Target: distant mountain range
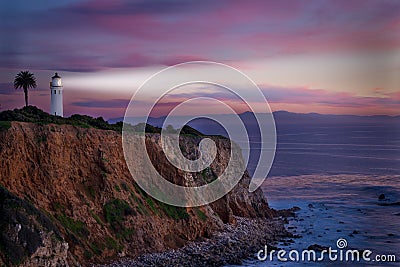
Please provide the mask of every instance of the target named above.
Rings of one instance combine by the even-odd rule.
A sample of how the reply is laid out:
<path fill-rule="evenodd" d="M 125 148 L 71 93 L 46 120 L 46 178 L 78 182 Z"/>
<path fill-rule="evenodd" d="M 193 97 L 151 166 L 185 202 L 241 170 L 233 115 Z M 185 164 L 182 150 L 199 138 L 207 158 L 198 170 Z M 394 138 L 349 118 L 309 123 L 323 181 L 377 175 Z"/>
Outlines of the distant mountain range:
<path fill-rule="evenodd" d="M 294 113 L 286 111 L 275 111 L 273 114 L 277 128 L 284 125 L 288 126 L 293 125 L 315 125 L 338 124 L 342 125 L 353 124 L 399 124 L 400 128 L 400 116 L 378 115 L 367 116 L 351 115 L 332 115 L 313 113 L 309 113 L 305 114 L 301 113 Z M 189 122 L 188 125 L 206 134 L 224 134 L 225 132 L 218 123 L 205 118 L 199 118 Z M 253 112 L 246 112 L 239 114 L 239 116 L 249 130 L 257 125 L 255 119 Z M 150 117 L 147 119 L 147 123 L 153 126 L 162 127 L 165 120 L 166 116 L 160 117 Z M 220 121 L 227 122 L 233 121 L 231 114 L 223 114 L 219 115 L 212 115 Z M 141 123 L 146 121 L 146 117 L 132 117 L 128 120 L 133 124 Z M 113 118 L 108 120 L 109 123 L 115 123 L 123 120 L 123 116 L 118 118 Z M 181 116 L 176 118 L 178 121 L 187 118 L 188 120 L 191 116 Z M 172 126 L 177 126 L 172 123 Z"/>

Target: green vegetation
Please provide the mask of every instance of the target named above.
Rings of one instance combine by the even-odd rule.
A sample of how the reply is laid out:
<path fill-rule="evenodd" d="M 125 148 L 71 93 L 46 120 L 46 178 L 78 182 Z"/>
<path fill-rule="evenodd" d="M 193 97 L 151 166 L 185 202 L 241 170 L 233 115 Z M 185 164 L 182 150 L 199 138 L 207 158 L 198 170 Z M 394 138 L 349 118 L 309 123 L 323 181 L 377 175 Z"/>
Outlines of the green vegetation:
<path fill-rule="evenodd" d="M 144 123 L 140 123 L 134 126 L 127 124 L 124 126 L 130 131 L 143 133 L 144 131 L 147 133 L 161 133 L 161 128 L 157 127 L 155 127 L 151 125 Z"/>
<path fill-rule="evenodd" d="M 123 182 L 122 186 L 125 190 L 124 184 L 126 187 L 126 188 L 130 193 L 130 197 L 131 201 L 136 203 L 137 205 L 136 207 L 138 212 L 142 215 L 149 215 L 148 209 L 146 208 L 141 199 L 136 196 L 135 192 L 124 183 Z M 142 196 L 145 196 L 145 192 L 140 191 L 141 189 L 135 182 L 134 184 L 135 188 L 137 189 Z"/>
<path fill-rule="evenodd" d="M 94 199 L 96 197 L 96 193 L 94 187 L 92 186 L 87 186 L 86 189 L 92 199 Z"/>
<path fill-rule="evenodd" d="M 208 168 L 203 169 L 200 173 L 202 177 L 204 182 L 209 183 L 210 183 L 217 179 L 218 178 L 210 167 L 206 167 Z"/>
<path fill-rule="evenodd" d="M 141 201 L 138 201 L 138 207 L 137 205 L 138 212 L 142 215 L 147 215 L 145 216 L 149 215 L 149 212 L 148 211 L 144 205 Z"/>
<path fill-rule="evenodd" d="M 85 249 L 84 253 L 84 257 L 87 259 L 91 259 L 93 256 L 93 255 L 90 251 Z"/>
<path fill-rule="evenodd" d="M 12 125 L 8 122 L 14 121 L 36 123 L 46 125 L 46 124 L 71 125 L 83 128 L 93 128 L 105 130 L 111 130 L 119 132 L 122 132 L 123 122 L 118 122 L 114 124 L 110 124 L 101 117 L 95 118 L 85 115 L 74 114 L 68 118 L 52 115 L 34 106 L 27 106 L 20 109 L 8 110 L 0 112 L 0 130 L 7 129 Z M 145 133 L 161 133 L 161 128 L 144 123 L 140 123 L 133 126 L 129 124 L 125 124 L 125 127 L 130 131 L 142 133 L 144 129 Z M 186 125 L 180 130 L 180 134 L 195 136 L 204 136 L 202 133 Z M 173 132 L 179 132 L 179 130 L 173 130 Z M 108 161 L 104 157 L 102 161 Z M 54 129 L 50 130 L 54 132 Z"/>
<path fill-rule="evenodd" d="M 11 122 L 9 121 L 0 121 L 0 131 L 9 129 L 11 126 Z"/>
<path fill-rule="evenodd" d="M 121 183 L 121 188 L 122 186 L 123 190 L 129 192 L 130 190 L 126 183 Z"/>
<path fill-rule="evenodd" d="M 180 131 L 180 134 L 186 135 L 197 136 L 203 136 L 205 135 L 195 129 L 187 125 L 185 125 L 185 127 L 184 125 Z"/>
<path fill-rule="evenodd" d="M 205 213 L 198 208 L 196 208 L 196 210 L 197 216 L 201 219 L 199 220 L 206 221 L 207 219 L 207 217 Z"/>
<path fill-rule="evenodd" d="M 118 192 L 121 192 L 121 190 L 119 186 L 118 185 L 114 185 L 114 189 Z"/>
<path fill-rule="evenodd" d="M 117 251 L 121 249 L 121 245 L 119 245 L 118 241 L 117 241 L 111 237 L 107 237 L 105 241 L 106 246 L 108 249 L 112 249 Z"/>
<path fill-rule="evenodd" d="M 47 136 L 45 135 L 39 135 L 41 136 L 37 136 L 36 139 L 36 143 L 38 144 L 43 143 L 47 141 Z"/>
<path fill-rule="evenodd" d="M 85 258 L 90 259 L 93 257 L 93 253 L 98 256 L 100 256 L 106 248 L 112 250 L 118 251 L 122 249 L 122 246 L 119 244 L 120 243 L 111 237 L 106 237 L 105 242 L 103 242 L 99 241 L 99 240 L 88 243 L 88 248 L 89 246 L 90 250 L 85 250 L 84 253 Z"/>
<path fill-rule="evenodd" d="M 136 215 L 135 212 L 126 201 L 119 199 L 113 199 L 106 203 L 103 208 L 105 218 L 107 223 L 109 223 L 113 225 L 118 224 L 119 224 L 123 221 L 126 216 L 131 215 Z"/>
<path fill-rule="evenodd" d="M 76 221 L 73 219 L 64 214 L 57 214 L 56 217 L 61 224 L 66 228 L 75 234 L 81 236 L 85 236 L 86 238 L 89 234 L 89 232 L 85 225 L 82 221 Z"/>
<path fill-rule="evenodd" d="M 118 233 L 117 238 L 120 238 L 131 239 L 132 236 L 135 232 L 136 231 L 132 228 L 123 228 L 122 233 L 123 234 L 119 234 Z"/>
<path fill-rule="evenodd" d="M 155 200 L 151 197 L 142 189 L 135 183 L 134 184 L 135 188 L 145 200 L 148 205 L 153 212 L 158 215 L 160 215 L 160 211 L 162 211 L 167 216 L 176 220 L 184 219 L 188 219 L 189 218 L 189 214 L 187 213 L 186 208 L 178 207 L 166 204 L 162 202 Z M 144 206 L 139 199 L 135 196 L 133 192 L 131 192 L 132 197 L 135 199 L 138 204 L 138 208 L 140 213 L 142 214 L 146 214 L 148 213 Z"/>
<path fill-rule="evenodd" d="M 34 106 L 27 106 L 21 109 L 7 110 L 0 113 L 0 121 L 13 121 L 28 122 L 42 124 L 65 124 L 72 125 L 84 128 L 94 128 L 108 130 L 112 130 L 120 132 L 122 131 L 122 122 L 114 124 L 110 124 L 101 117 L 95 118 L 85 115 L 75 114 L 68 118 L 51 115 Z"/>
<path fill-rule="evenodd" d="M 139 192 L 140 195 L 144 197 L 148 196 L 147 195 L 147 193 L 135 182 L 133 183 L 136 191 Z"/>
<path fill-rule="evenodd" d="M 161 202 L 157 202 L 159 206 L 164 213 L 171 218 L 175 219 L 173 220 L 187 219 L 189 218 L 189 214 L 187 212 L 186 208 L 169 205 Z"/>
<path fill-rule="evenodd" d="M 104 225 L 100 218 L 94 213 L 95 212 L 91 210 L 89 211 L 91 215 L 99 225 Z"/>
<path fill-rule="evenodd" d="M 151 197 L 146 197 L 146 202 L 150 207 L 153 212 L 157 214 L 158 214 L 158 211 L 156 207 L 155 203 Z"/>
<path fill-rule="evenodd" d="M 28 90 L 31 88 L 36 88 L 37 84 L 36 83 L 36 78 L 35 78 L 33 73 L 31 73 L 28 71 L 21 71 L 15 76 L 14 83 L 14 88 L 16 89 L 23 88 L 24 92 L 25 100 L 25 105 L 27 108 L 28 104 Z"/>
<path fill-rule="evenodd" d="M 95 254 L 99 256 L 100 255 L 101 255 L 104 249 L 104 245 L 103 244 L 99 244 L 95 242 L 94 242 L 90 244 L 90 247 Z"/>
<path fill-rule="evenodd" d="M 66 207 L 62 204 L 58 202 L 53 202 L 53 208 L 57 211 L 64 212 L 66 209 Z"/>

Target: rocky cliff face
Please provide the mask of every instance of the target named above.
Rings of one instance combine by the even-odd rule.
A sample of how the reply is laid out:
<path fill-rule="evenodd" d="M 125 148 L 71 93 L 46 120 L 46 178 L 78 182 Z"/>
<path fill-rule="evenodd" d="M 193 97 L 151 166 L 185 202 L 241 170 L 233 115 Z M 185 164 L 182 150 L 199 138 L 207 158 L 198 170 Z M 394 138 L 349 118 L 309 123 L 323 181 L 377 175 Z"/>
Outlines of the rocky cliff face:
<path fill-rule="evenodd" d="M 183 246 L 186 242 L 211 235 L 225 223 L 235 223 L 234 216 L 249 217 L 271 217 L 275 214 L 268 206 L 261 190 L 248 194 L 249 177 L 247 171 L 240 182 L 231 192 L 221 199 L 209 205 L 197 208 L 177 208 L 156 201 L 139 188 L 132 178 L 124 160 L 121 143 L 121 134 L 114 131 L 98 130 L 91 128 L 81 128 L 69 125 L 42 125 L 18 122 L 13 122 L 8 130 L 0 131 L 0 184 L 9 191 L 15 198 L 36 210 L 40 220 L 24 213 L 33 223 L 24 223 L 38 229 L 39 241 L 27 240 L 25 246 L 21 238 L 23 234 L 12 229 L 24 224 L 21 215 L 7 221 L 2 218 L 2 235 L 7 238 L 0 239 L 0 256 L 4 262 L 28 266 L 33 259 L 40 260 L 46 255 L 61 265 L 75 266 L 81 264 L 85 265 L 92 262 L 105 262 L 118 256 L 129 256 L 134 257 L 147 252 L 154 252 Z M 168 160 L 162 155 L 158 137 L 156 133 L 148 139 L 148 150 L 152 159 L 157 162 L 158 171 L 175 182 L 184 184 L 188 174 L 170 167 Z M 229 159 L 229 139 L 216 139 L 218 156 L 209 169 L 203 172 L 190 174 L 191 179 L 195 181 L 211 181 L 221 172 Z M 185 136 L 182 141 L 183 147 L 187 154 L 196 149 L 200 137 Z M 13 239 L 14 245 L 21 247 L 24 252 L 14 260 L 8 249 Z"/>
<path fill-rule="evenodd" d="M 0 186 L 0 242 L 1 246 L 0 257 L 0 262 L 1 266 L 19 265 L 28 267 L 33 266 L 68 266 L 67 260 L 68 244 L 63 239 L 59 231 L 46 215 L 37 209 L 27 201 L 19 198 L 9 192 Z"/>

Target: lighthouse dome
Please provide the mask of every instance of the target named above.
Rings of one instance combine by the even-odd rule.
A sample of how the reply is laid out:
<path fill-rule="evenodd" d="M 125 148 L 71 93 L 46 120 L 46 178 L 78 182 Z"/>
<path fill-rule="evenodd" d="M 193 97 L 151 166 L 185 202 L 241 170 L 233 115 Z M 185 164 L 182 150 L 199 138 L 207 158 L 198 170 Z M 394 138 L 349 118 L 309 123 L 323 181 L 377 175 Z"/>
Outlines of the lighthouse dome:
<path fill-rule="evenodd" d="M 62 85 L 61 77 L 59 76 L 57 72 L 56 72 L 54 76 L 52 78 L 52 82 L 51 82 L 52 84 L 51 85 L 55 87 L 61 87 Z"/>

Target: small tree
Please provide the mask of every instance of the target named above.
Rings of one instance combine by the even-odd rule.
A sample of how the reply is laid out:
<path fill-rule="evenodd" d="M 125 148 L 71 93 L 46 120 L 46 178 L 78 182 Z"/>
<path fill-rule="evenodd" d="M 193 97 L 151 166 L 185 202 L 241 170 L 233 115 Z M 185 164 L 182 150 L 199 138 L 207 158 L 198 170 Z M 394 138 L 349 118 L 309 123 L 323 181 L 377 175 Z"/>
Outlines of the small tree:
<path fill-rule="evenodd" d="M 16 89 L 23 88 L 25 96 L 25 106 L 28 106 L 28 89 L 32 88 L 36 88 L 36 78 L 35 78 L 33 73 L 31 73 L 28 71 L 21 71 L 15 76 L 14 83 L 14 88 Z"/>

